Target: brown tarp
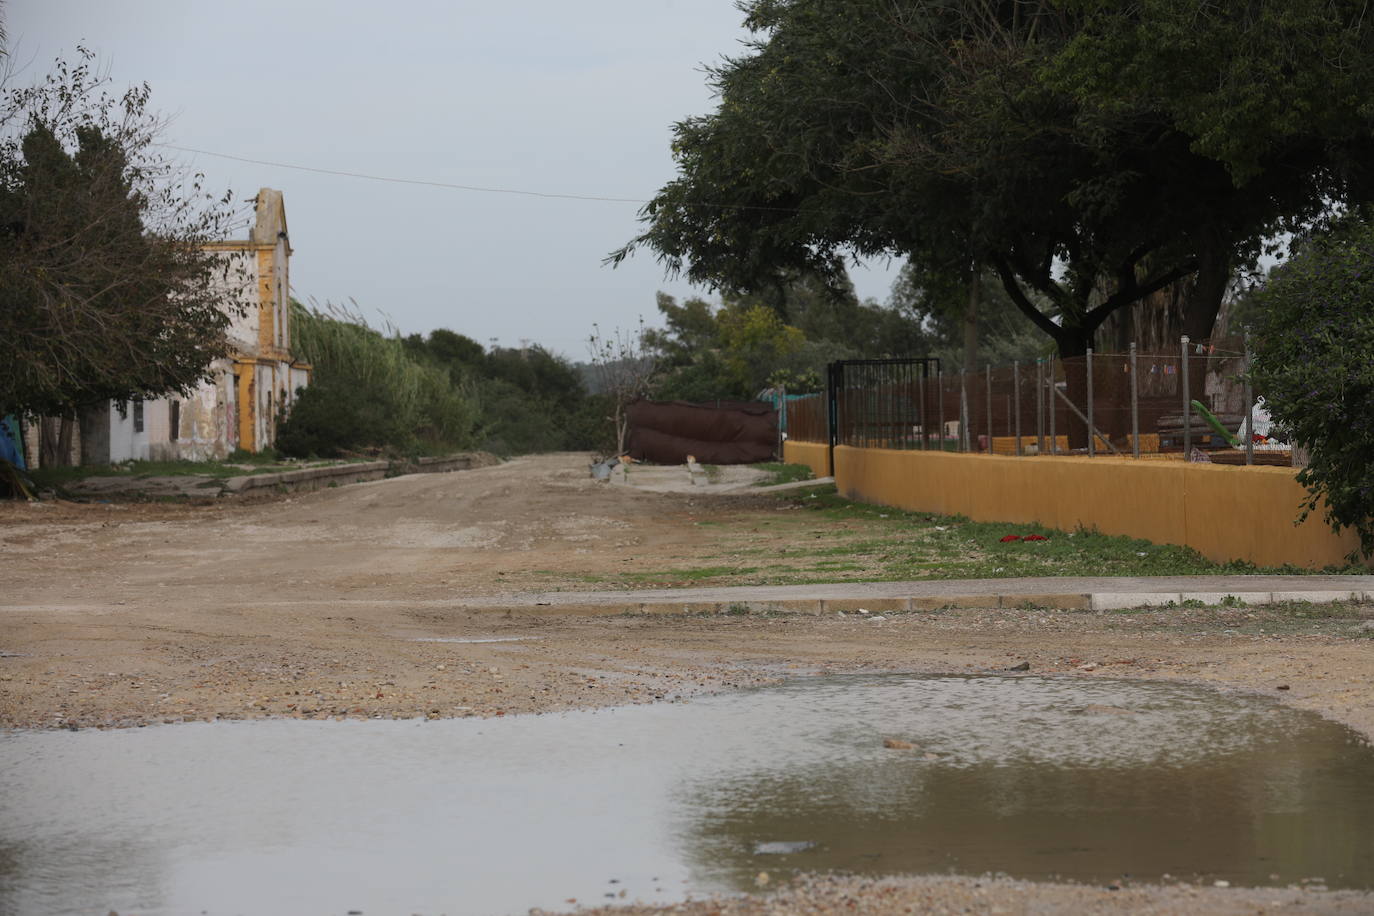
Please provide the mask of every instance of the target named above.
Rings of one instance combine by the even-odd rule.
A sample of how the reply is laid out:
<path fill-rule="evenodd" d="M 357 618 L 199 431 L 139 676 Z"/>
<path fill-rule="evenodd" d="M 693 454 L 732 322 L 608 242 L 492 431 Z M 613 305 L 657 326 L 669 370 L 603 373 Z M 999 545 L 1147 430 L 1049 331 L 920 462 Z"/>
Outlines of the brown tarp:
<path fill-rule="evenodd" d="M 638 400 L 627 407 L 628 428 L 627 451 L 633 459 L 665 464 L 682 464 L 690 455 L 703 464 L 744 464 L 770 460 L 775 454 L 778 434 L 776 412 L 771 404 L 760 402 L 713 402 L 706 404 Z"/>

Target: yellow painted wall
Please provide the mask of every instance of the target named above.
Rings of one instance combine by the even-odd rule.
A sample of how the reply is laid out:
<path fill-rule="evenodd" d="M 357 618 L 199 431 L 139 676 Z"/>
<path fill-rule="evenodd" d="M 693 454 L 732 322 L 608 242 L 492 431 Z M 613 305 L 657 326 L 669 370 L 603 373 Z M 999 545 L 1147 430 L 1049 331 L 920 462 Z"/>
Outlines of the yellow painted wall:
<path fill-rule="evenodd" d="M 1266 567 L 1287 564 L 1311 568 L 1343 564 L 1359 540 L 1349 529 L 1337 535 L 1315 513 L 1299 527 L 1292 525 L 1306 492 L 1291 469 L 1278 467 L 1230 467 L 1182 462 L 1138 461 L 1128 458 L 1026 457 L 838 447 L 834 450 L 838 491 L 847 498 L 912 510 L 964 515 L 979 521 L 1034 522 L 1069 532 L 1081 527 L 1158 542 L 1191 546 L 1213 561 L 1246 560 Z"/>
<path fill-rule="evenodd" d="M 238 418 L 238 447 L 249 452 L 256 451 L 255 426 L 254 420 L 255 414 L 256 383 L 255 362 L 247 359 L 235 359 L 235 365 L 238 375 L 238 388 L 236 392 L 236 399 Z"/>
<path fill-rule="evenodd" d="M 784 443 L 784 461 L 788 463 L 801 464 L 809 466 L 816 477 L 827 477 L 832 475 L 829 463 L 829 448 L 828 444 L 787 440 Z"/>

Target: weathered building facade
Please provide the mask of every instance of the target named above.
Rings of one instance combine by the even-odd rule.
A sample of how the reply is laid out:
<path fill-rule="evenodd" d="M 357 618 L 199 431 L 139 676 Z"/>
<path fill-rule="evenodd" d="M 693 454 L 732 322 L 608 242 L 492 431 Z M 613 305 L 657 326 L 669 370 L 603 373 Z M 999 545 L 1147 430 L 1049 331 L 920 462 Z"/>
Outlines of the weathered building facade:
<path fill-rule="evenodd" d="M 228 261 L 225 283 L 226 296 L 243 306 L 242 314 L 234 315 L 229 331 L 231 355 L 212 362 L 206 379 L 188 395 L 129 402 L 110 402 L 85 412 L 80 419 L 79 450 L 81 464 L 108 464 L 131 460 L 206 460 L 223 458 L 236 449 L 257 452 L 274 445 L 277 426 L 294 400 L 297 390 L 309 384 L 311 367 L 295 360 L 291 351 L 289 260 L 292 252 L 281 191 L 265 188 L 257 194 L 254 224 L 248 239 L 217 242 L 208 246 Z"/>

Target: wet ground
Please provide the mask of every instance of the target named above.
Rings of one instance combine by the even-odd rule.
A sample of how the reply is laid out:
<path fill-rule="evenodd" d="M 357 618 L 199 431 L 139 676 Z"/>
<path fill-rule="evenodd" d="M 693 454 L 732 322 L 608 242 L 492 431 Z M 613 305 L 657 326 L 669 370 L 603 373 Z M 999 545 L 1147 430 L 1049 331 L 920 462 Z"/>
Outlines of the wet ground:
<path fill-rule="evenodd" d="M 1374 748 L 1348 728 L 1265 699 L 1161 683 L 1045 677 L 926 677 L 879 675 L 814 678 L 672 704 L 484 720 L 195 723 L 118 731 L 10 732 L 0 738 L 0 913 L 90 913 L 511 913 L 613 902 L 682 900 L 686 895 L 773 887 L 795 871 L 843 870 L 860 874 L 1001 872 L 1014 877 L 1126 887 L 1149 881 L 1374 888 Z"/>

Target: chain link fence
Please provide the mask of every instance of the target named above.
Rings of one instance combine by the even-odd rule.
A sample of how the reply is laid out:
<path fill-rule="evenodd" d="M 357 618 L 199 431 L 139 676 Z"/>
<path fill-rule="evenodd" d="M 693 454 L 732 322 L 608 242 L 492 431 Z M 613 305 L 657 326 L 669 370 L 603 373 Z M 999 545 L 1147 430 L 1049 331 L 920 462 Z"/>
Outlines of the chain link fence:
<path fill-rule="evenodd" d="M 937 449 L 1010 455 L 1104 455 L 1241 464 L 1290 464 L 1289 446 L 1268 438 L 1267 413 L 1257 407 L 1247 379 L 1248 358 L 1242 338 L 1193 342 L 1184 337 L 1172 353 L 1092 352 L 1073 358 L 1050 358 L 974 372 L 944 373 L 935 359 L 846 361 L 832 365 L 827 393 L 789 405 L 788 436 L 799 441 L 901 449 Z"/>

